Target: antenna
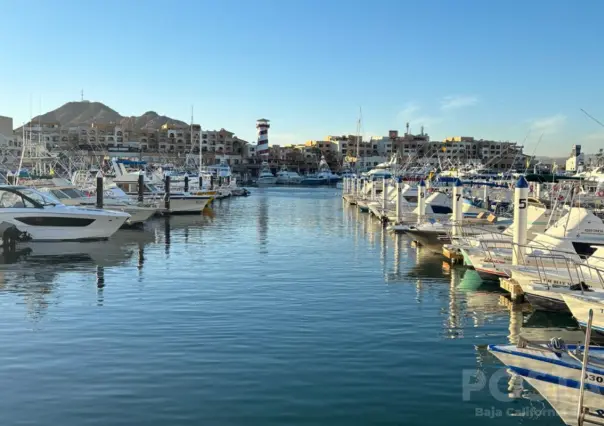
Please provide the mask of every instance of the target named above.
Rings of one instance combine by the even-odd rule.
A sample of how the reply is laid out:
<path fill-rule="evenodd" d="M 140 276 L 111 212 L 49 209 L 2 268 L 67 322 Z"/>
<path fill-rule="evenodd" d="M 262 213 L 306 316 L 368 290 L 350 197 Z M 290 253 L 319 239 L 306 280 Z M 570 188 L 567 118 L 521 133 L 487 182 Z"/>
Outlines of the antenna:
<path fill-rule="evenodd" d="M 581 111 L 588 117 L 594 121 L 601 126 L 604 127 L 604 124 L 584 110 L 585 109 L 580 108 Z"/>
<path fill-rule="evenodd" d="M 422 124 L 421 129 L 421 136 L 424 136 L 424 127 Z"/>
<path fill-rule="evenodd" d="M 409 130 L 410 126 L 408 121 L 406 124 L 406 134 L 409 134 Z"/>
<path fill-rule="evenodd" d="M 84 99 L 84 92 L 82 88 L 81 90 L 81 100 L 83 103 Z"/>

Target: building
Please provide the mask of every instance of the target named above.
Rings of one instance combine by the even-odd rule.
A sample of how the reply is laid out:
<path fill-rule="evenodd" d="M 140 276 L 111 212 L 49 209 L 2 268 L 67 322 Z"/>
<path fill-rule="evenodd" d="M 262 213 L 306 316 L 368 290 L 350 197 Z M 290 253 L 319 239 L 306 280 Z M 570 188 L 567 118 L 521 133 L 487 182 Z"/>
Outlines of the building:
<path fill-rule="evenodd" d="M 1 135 L 7 138 L 12 138 L 13 134 L 13 121 L 12 117 L 0 116 L 0 135 Z"/>
<path fill-rule="evenodd" d="M 21 146 L 22 142 L 13 135 L 13 119 L 10 117 L 0 116 L 0 148 L 10 151 L 14 150 L 18 150 Z"/>
<path fill-rule="evenodd" d="M 581 145 L 573 145 L 570 156 L 566 161 L 566 172 L 579 172 L 583 171 L 585 163 L 584 155 L 581 151 Z"/>

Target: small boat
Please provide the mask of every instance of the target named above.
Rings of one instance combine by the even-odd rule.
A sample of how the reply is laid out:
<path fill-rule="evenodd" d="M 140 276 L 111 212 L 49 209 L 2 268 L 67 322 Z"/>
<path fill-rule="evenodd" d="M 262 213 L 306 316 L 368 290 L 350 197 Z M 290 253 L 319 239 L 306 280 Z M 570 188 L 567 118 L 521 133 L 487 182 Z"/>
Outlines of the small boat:
<path fill-rule="evenodd" d="M 584 344 L 567 344 L 556 337 L 547 342 L 531 342 L 521 336 L 517 345 L 489 345 L 487 350 L 508 367 L 508 372 L 521 378 L 527 382 L 545 398 L 567 425 L 583 425 L 584 423 L 601 424 L 604 417 L 604 347 L 590 346 L 591 326 L 591 316 L 588 316 L 587 329 Z"/>

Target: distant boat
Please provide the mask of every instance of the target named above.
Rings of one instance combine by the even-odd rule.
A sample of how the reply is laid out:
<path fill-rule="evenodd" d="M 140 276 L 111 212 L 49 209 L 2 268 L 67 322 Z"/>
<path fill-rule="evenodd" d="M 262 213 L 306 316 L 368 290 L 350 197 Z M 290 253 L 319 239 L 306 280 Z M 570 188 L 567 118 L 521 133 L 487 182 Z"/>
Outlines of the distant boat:
<path fill-rule="evenodd" d="M 256 183 L 260 186 L 264 186 L 273 185 L 277 183 L 277 178 L 273 175 L 267 162 L 262 162 L 258 178 Z"/>
<path fill-rule="evenodd" d="M 294 171 L 289 171 L 285 166 L 276 174 L 276 184 L 300 184 L 303 179 L 298 173 Z"/>
<path fill-rule="evenodd" d="M 319 171 L 317 174 L 317 178 L 325 180 L 325 183 L 328 184 L 335 183 L 343 179 L 342 177 L 332 172 L 327 163 L 324 156 L 322 156 L 320 162 L 319 167 Z"/>

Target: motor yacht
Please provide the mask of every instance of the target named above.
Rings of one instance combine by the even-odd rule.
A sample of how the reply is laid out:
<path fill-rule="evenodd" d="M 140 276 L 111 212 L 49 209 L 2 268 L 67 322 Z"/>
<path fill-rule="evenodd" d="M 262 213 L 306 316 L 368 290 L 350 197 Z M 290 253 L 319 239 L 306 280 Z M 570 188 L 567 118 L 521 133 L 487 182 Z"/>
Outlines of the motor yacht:
<path fill-rule="evenodd" d="M 13 225 L 24 234 L 25 239 L 33 241 L 66 241 L 99 240 L 110 238 L 130 217 L 126 212 L 66 206 L 55 198 L 31 188 L 5 185 L 0 187 L 0 223 L 5 222 Z"/>
<path fill-rule="evenodd" d="M 268 162 L 264 161 L 261 165 L 258 178 L 256 182 L 258 186 L 267 186 L 276 184 L 277 178 L 273 174 L 270 169 Z"/>

